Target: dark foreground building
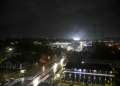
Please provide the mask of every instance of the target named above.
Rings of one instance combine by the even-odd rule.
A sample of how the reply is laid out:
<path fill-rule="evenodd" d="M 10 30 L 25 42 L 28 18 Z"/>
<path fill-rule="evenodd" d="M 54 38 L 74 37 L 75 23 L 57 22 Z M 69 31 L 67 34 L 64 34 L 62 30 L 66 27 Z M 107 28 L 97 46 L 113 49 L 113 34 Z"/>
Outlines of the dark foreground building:
<path fill-rule="evenodd" d="M 116 76 L 112 74 L 112 69 L 109 65 L 101 64 L 90 64 L 78 63 L 74 63 L 68 62 L 64 68 L 64 73 L 63 80 L 66 80 L 78 82 L 78 81 L 83 82 L 87 84 L 92 84 L 105 85 L 105 83 L 113 83 L 115 82 L 114 77 Z"/>

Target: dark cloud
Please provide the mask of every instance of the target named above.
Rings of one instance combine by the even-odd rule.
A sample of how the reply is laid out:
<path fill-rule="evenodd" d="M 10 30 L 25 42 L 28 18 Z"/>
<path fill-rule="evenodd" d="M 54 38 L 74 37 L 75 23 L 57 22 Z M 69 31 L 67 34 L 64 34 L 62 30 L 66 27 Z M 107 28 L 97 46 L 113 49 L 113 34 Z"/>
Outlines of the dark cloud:
<path fill-rule="evenodd" d="M 0 25 L 1 31 L 0 29 L 1 38 L 13 36 L 14 37 L 32 37 L 30 36 L 37 37 L 43 37 L 41 36 L 48 37 L 70 37 L 68 38 L 75 37 L 93 37 L 93 26 L 84 26 L 87 25 L 92 25 L 96 22 L 98 24 L 105 24 L 102 26 L 97 26 L 96 29 L 96 37 L 100 37 L 102 33 L 102 29 L 105 29 L 105 36 L 120 36 L 118 32 L 120 27 L 119 24 L 120 17 L 119 16 L 119 5 L 117 1 L 113 0 L 66 0 L 9 0 L 7 1 L 3 1 L 1 4 L 2 7 L 1 10 L 0 22 L 1 26 Z M 107 33 L 108 29 L 111 32 Z"/>

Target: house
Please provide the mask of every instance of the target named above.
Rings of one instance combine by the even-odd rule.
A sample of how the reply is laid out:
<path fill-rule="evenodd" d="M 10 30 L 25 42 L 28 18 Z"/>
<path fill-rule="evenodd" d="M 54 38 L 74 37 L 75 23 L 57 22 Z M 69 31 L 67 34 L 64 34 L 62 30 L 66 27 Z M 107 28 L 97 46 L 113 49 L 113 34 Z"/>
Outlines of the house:
<path fill-rule="evenodd" d="M 28 62 L 25 58 L 20 56 L 15 56 L 17 57 L 12 57 L 6 60 L 1 63 L 1 68 L 12 69 L 22 69 L 28 66 Z"/>

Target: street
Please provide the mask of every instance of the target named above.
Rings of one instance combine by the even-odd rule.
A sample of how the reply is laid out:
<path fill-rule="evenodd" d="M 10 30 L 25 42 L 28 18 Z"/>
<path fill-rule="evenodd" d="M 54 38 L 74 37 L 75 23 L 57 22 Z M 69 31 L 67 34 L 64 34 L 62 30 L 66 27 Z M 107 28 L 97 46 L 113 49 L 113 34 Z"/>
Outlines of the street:
<path fill-rule="evenodd" d="M 61 67 L 59 63 L 60 61 L 60 59 L 56 59 L 55 61 L 50 64 L 46 66 L 45 65 L 45 70 L 43 73 L 42 69 L 41 69 L 35 73 L 34 73 L 31 75 L 27 77 L 24 77 L 20 79 L 17 79 L 12 82 L 6 85 L 9 86 L 36 86 L 43 82 L 45 82 L 49 84 L 53 84 L 51 82 L 55 74 L 60 71 Z M 57 64 L 57 66 L 55 70 L 53 67 L 56 62 Z"/>

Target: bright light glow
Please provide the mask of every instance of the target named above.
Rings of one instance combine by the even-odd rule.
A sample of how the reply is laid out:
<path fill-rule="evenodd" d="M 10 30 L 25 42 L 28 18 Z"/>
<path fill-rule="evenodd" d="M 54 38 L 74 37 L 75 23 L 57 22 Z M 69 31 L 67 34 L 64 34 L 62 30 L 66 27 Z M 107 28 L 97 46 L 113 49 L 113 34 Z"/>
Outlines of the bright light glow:
<path fill-rule="evenodd" d="M 34 81 L 34 86 L 38 86 L 38 82 L 39 84 L 38 79 L 37 77 Z"/>
<path fill-rule="evenodd" d="M 12 49 L 13 48 L 9 48 L 10 52 Z"/>
<path fill-rule="evenodd" d="M 68 46 L 67 50 L 68 48 L 68 51 L 74 49 L 72 47 Z"/>
<path fill-rule="evenodd" d="M 62 44 L 61 47 L 62 48 L 63 48 Z"/>
<path fill-rule="evenodd" d="M 83 60 L 82 63 L 84 63 Z"/>
<path fill-rule="evenodd" d="M 78 38 L 72 38 L 75 40 L 81 40 Z"/>
<path fill-rule="evenodd" d="M 24 73 L 24 70 L 20 70 L 20 73 Z"/>
<path fill-rule="evenodd" d="M 54 68 L 54 74 L 56 72 L 57 64 L 58 63 L 55 63 Z"/>
<path fill-rule="evenodd" d="M 64 59 L 61 59 L 60 64 L 62 67 Z"/>
<path fill-rule="evenodd" d="M 96 72 L 96 70 L 93 71 Z"/>
<path fill-rule="evenodd" d="M 57 78 L 60 78 L 60 74 L 57 74 Z"/>

